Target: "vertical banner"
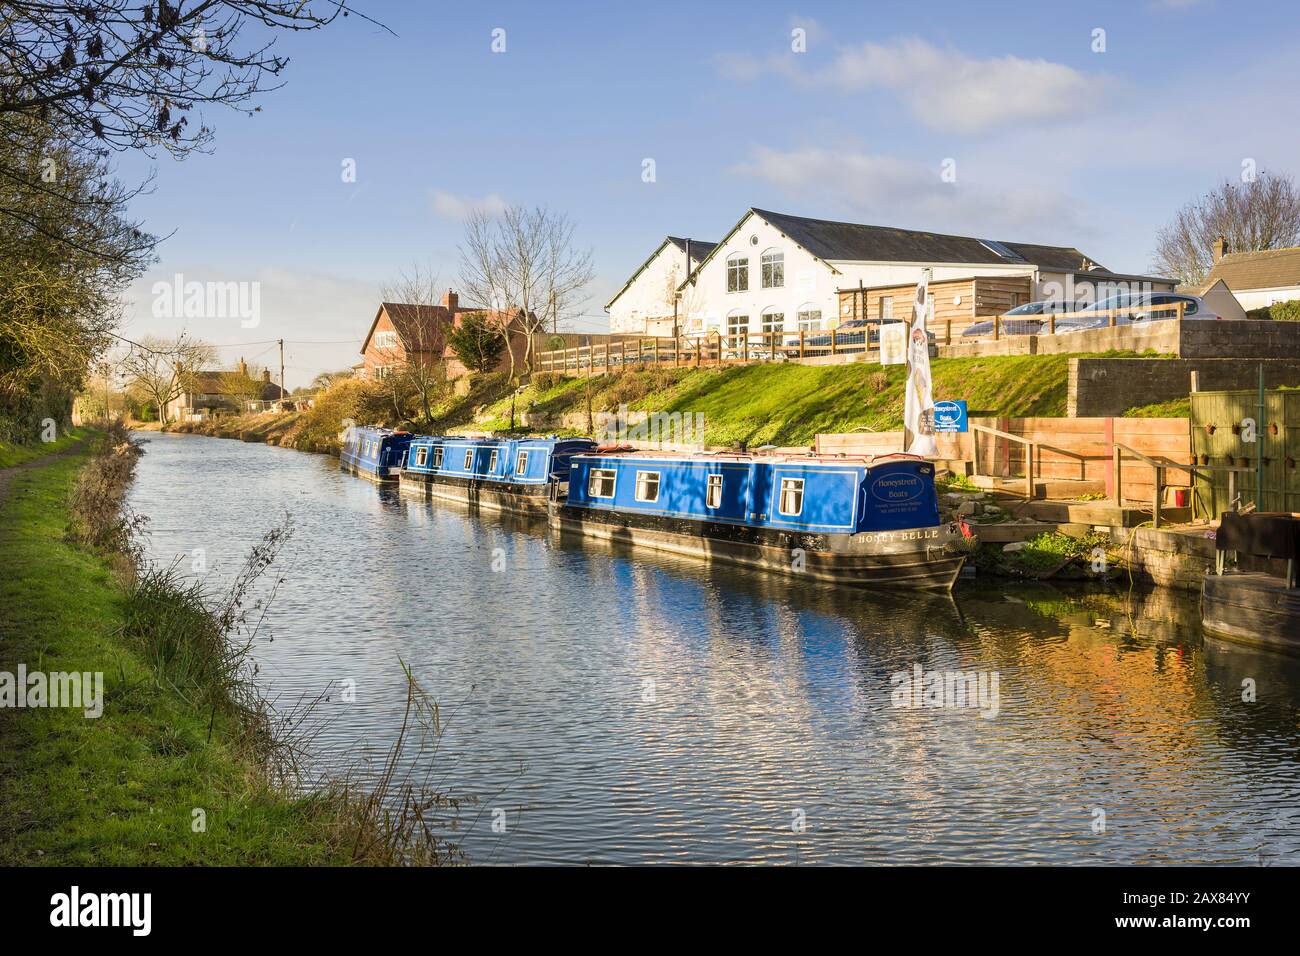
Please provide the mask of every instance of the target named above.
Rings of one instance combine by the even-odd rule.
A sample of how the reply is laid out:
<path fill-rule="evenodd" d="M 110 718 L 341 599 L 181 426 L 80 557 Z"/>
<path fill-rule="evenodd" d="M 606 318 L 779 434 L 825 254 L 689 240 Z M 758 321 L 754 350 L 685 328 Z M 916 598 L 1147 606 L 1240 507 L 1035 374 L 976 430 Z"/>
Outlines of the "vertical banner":
<path fill-rule="evenodd" d="M 934 413 L 928 339 L 928 284 L 933 270 L 925 268 L 918 282 L 907 354 L 908 375 L 905 396 L 904 421 L 904 451 L 909 454 L 935 458 L 937 451 L 934 435 Z"/>

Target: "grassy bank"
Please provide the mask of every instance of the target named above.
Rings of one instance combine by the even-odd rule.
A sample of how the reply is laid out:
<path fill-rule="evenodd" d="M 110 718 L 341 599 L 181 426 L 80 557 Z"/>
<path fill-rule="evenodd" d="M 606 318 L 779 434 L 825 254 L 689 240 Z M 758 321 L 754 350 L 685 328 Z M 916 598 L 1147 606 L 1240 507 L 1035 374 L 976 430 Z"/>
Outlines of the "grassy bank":
<path fill-rule="evenodd" d="M 0 441 L 0 469 L 7 468 L 26 463 L 70 447 L 85 438 L 90 433 L 87 428 L 82 427 L 66 431 L 52 442 L 36 442 L 32 444 L 17 445 Z"/>
<path fill-rule="evenodd" d="M 129 539 L 131 519 L 113 510 L 103 522 L 88 517 L 131 469 L 121 462 L 103 465 L 106 448 L 92 461 L 93 438 L 63 457 L 11 474 L 10 493 L 0 510 L 0 671 L 98 672 L 103 674 L 103 715 L 93 719 L 73 708 L 0 708 L 0 864 L 227 865 L 321 865 L 359 863 L 437 862 L 428 855 L 405 856 L 396 843 L 410 834 L 381 821 L 375 796 L 338 785 L 308 796 L 294 793 L 265 751 L 276 744 L 271 716 L 251 697 L 239 674 L 239 649 L 226 642 L 228 622 L 206 609 L 202 594 L 157 571 L 134 576 L 123 542 Z M 76 481 L 80 472 L 95 470 L 91 480 Z M 72 506 L 74 486 L 82 506 Z"/>
<path fill-rule="evenodd" d="M 818 432 L 901 429 L 907 368 L 866 363 L 814 366 L 788 363 L 710 368 L 661 368 L 585 379 L 543 374 L 535 376 L 514 398 L 516 431 L 586 434 L 586 413 L 616 412 L 625 404 L 630 410 L 705 415 L 705 442 L 712 445 L 808 445 Z M 279 415 L 249 415 L 171 426 L 167 429 L 264 442 L 310 451 L 335 452 L 344 420 L 406 427 L 418 432 L 438 434 L 462 430 L 501 432 L 510 431 L 511 387 L 504 373 L 473 377 L 467 395 L 448 395 L 434 406 L 432 420 L 396 420 L 381 406 L 370 406 L 357 400 L 358 384 L 346 382 L 319 396 L 316 409 Z M 966 399 L 971 416 L 1065 416 L 1067 404 L 1069 355 L 937 359 L 932 362 L 935 400 Z M 528 413 L 530 426 L 523 427 L 523 413 Z"/>
<path fill-rule="evenodd" d="M 879 431 L 902 428 L 906 367 L 863 363 L 828 366 L 776 364 L 715 368 L 655 370 L 592 378 L 590 386 L 593 411 L 616 411 L 622 403 L 635 410 L 705 414 L 707 444 L 728 445 L 737 443 L 791 445 L 810 444 L 818 432 L 843 432 L 867 428 Z M 1069 355 L 933 360 L 934 399 L 966 399 L 971 415 L 1058 416 L 1066 412 Z M 587 384 L 583 380 L 540 376 L 516 400 L 517 409 L 527 409 L 549 420 L 565 415 L 585 416 Z M 502 398 L 484 409 L 483 428 L 503 431 L 509 424 L 509 398 Z"/>

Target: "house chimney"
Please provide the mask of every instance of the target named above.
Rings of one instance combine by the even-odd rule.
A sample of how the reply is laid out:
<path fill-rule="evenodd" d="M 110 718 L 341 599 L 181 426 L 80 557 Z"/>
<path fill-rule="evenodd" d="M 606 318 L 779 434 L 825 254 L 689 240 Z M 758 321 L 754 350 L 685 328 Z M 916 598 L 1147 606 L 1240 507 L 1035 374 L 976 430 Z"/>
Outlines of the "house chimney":
<path fill-rule="evenodd" d="M 1225 236 L 1221 235 L 1215 241 L 1213 245 L 1213 261 L 1218 263 L 1228 251 L 1228 244 Z"/>
<path fill-rule="evenodd" d="M 269 384 L 271 381 L 271 373 L 269 369 L 263 369 L 262 378 L 263 382 Z"/>
<path fill-rule="evenodd" d="M 454 316 L 458 307 L 458 294 L 448 288 L 442 299 L 441 305 L 446 308 L 451 316 Z"/>

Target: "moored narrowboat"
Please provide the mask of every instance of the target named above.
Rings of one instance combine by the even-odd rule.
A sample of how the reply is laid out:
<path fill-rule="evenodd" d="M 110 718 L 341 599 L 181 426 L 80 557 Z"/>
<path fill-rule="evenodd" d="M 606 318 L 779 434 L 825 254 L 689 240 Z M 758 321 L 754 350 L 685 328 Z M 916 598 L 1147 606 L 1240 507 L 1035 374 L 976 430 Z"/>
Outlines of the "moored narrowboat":
<path fill-rule="evenodd" d="M 410 443 L 415 436 L 408 432 L 375 427 L 360 427 L 354 426 L 347 429 L 340 452 L 340 469 L 381 483 L 397 481 Z"/>
<path fill-rule="evenodd" d="M 423 496 L 470 502 L 489 509 L 546 515 L 549 498 L 566 494 L 571 460 L 576 453 L 595 451 L 595 441 L 579 438 L 534 438 L 512 439 L 460 437 L 419 437 L 411 443 L 400 479 L 402 491 Z"/>
<path fill-rule="evenodd" d="M 832 582 L 894 588 L 951 589 L 971 544 L 960 525 L 940 522 L 933 463 L 908 456 L 854 459 L 801 456 L 687 455 L 616 453 L 579 455 L 572 458 L 567 499 L 552 504 L 550 522 L 562 534 L 569 533 Z"/>

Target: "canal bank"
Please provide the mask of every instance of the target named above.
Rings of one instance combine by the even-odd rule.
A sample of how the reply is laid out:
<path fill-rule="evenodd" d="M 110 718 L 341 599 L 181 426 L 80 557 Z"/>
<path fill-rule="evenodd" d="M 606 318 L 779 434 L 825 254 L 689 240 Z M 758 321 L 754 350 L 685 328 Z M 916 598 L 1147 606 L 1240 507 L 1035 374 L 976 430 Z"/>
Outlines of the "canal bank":
<path fill-rule="evenodd" d="M 181 682 L 151 654 L 158 642 L 132 636 L 149 617 L 140 607 L 128 554 L 80 545 L 72 503 L 79 476 L 115 452 L 104 432 L 85 429 L 53 456 L 22 455 L 23 467 L 0 475 L 7 492 L 0 501 L 0 662 L 5 706 L 0 706 L 0 863 L 11 865 L 331 865 L 395 860 L 379 851 L 364 809 L 327 784 L 315 795 L 295 795 L 270 770 L 249 738 L 249 724 L 232 716 L 198 681 Z M 58 675 L 82 675 L 80 706 L 52 706 Z M 104 505 L 126 490 L 103 481 L 94 502 Z M 154 589 L 151 599 L 179 614 L 177 595 Z M 109 525 L 103 540 L 117 536 Z M 121 462 L 114 473 L 130 472 Z"/>

